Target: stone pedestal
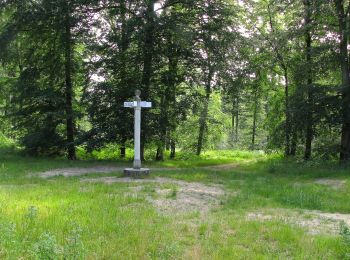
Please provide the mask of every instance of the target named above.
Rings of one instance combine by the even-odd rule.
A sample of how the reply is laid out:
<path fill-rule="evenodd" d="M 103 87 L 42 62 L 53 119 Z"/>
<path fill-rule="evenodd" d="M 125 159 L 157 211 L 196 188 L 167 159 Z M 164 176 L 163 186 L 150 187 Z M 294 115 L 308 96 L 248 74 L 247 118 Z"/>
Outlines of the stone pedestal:
<path fill-rule="evenodd" d="M 124 176 L 128 177 L 137 178 L 141 178 L 149 175 L 150 171 L 150 169 L 148 168 L 142 168 L 138 169 L 132 168 L 125 168 L 123 174 Z"/>

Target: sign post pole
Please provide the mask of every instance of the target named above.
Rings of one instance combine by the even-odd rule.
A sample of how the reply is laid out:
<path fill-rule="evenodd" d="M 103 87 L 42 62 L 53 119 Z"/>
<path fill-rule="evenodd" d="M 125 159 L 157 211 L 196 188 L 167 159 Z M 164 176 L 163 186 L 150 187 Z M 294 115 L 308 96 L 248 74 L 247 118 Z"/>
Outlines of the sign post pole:
<path fill-rule="evenodd" d="M 153 103 L 145 101 L 141 101 L 140 94 L 141 96 L 141 91 L 136 89 L 135 94 L 135 100 L 132 102 L 124 102 L 124 107 L 134 108 L 134 155 L 133 168 L 128 168 L 124 169 L 124 174 L 125 176 L 136 177 L 140 177 L 146 175 L 148 175 L 150 171 L 148 168 L 142 168 L 141 165 L 141 153 L 140 149 L 141 143 L 141 108 L 151 108 Z"/>

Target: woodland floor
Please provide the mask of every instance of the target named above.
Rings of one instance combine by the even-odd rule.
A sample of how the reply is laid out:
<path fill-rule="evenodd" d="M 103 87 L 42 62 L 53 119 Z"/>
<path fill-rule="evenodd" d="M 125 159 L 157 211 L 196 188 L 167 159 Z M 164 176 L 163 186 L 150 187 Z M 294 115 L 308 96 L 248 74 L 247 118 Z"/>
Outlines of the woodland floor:
<path fill-rule="evenodd" d="M 333 164 L 328 165 L 315 163 L 309 164 L 286 161 L 279 158 L 252 154 L 248 156 L 237 152 L 222 160 L 198 158 L 189 162 L 175 161 L 160 163 L 148 163 L 153 172 L 150 177 L 142 179 L 123 178 L 121 172 L 128 162 L 85 161 L 69 162 L 62 160 L 25 158 L 12 154 L 2 154 L 0 165 L 0 259 L 55 259 L 144 259 L 250 259 L 254 258 L 345 259 L 350 256 L 350 233 L 346 233 L 346 226 L 350 226 L 350 170 Z"/>

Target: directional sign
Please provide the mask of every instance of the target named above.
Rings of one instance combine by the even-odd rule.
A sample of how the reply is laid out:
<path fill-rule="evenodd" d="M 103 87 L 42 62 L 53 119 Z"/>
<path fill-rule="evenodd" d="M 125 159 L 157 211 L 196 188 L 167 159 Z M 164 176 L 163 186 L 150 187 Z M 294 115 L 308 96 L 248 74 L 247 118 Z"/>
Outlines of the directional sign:
<path fill-rule="evenodd" d="M 136 107 L 137 106 L 137 102 L 135 101 L 131 101 L 133 102 L 124 102 L 124 107 Z"/>
<path fill-rule="evenodd" d="M 152 107 L 152 102 L 142 101 L 141 102 L 141 107 L 150 108 Z"/>

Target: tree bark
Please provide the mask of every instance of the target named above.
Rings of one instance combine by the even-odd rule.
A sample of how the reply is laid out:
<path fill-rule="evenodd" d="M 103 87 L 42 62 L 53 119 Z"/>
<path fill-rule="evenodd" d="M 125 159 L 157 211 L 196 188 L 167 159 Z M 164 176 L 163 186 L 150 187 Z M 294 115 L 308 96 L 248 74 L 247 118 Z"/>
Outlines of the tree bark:
<path fill-rule="evenodd" d="M 288 71 L 286 67 L 284 66 L 282 66 L 284 71 L 285 87 L 285 114 L 286 118 L 285 127 L 285 156 L 289 156 L 291 153 L 290 145 L 291 127 L 291 118 L 289 108 L 289 86 Z"/>
<path fill-rule="evenodd" d="M 164 159 L 164 150 L 162 146 L 158 146 L 156 153 L 156 155 L 155 160 L 158 161 L 163 161 Z"/>
<path fill-rule="evenodd" d="M 125 141 L 122 141 L 122 143 L 120 147 L 120 156 L 121 158 L 125 158 L 126 156 L 126 150 Z"/>
<path fill-rule="evenodd" d="M 252 138 L 251 149 L 254 150 L 255 148 L 256 129 L 257 116 L 258 102 L 258 87 L 256 86 L 254 93 L 253 116 L 252 134 Z"/>
<path fill-rule="evenodd" d="M 350 161 L 350 88 L 349 67 L 348 52 L 347 48 L 349 35 L 347 17 L 348 19 L 348 13 L 344 9 L 344 5 L 345 5 L 343 0 L 335 0 L 335 3 L 338 15 L 340 40 L 340 60 L 342 79 L 342 89 L 343 87 L 342 96 L 342 111 L 343 119 L 341 137 L 340 158 L 340 162 L 344 163 Z"/>
<path fill-rule="evenodd" d="M 73 108 L 72 104 L 73 96 L 72 71 L 72 42 L 71 23 L 70 12 L 69 7 L 67 2 L 64 8 L 66 8 L 65 17 L 65 32 L 64 36 L 65 52 L 65 83 L 66 111 L 66 117 L 67 151 L 68 152 L 67 157 L 70 160 L 76 160 L 76 154 L 74 140 L 75 123 L 74 121 Z"/>
<path fill-rule="evenodd" d="M 312 58 L 311 54 L 312 48 L 312 41 L 310 29 L 311 21 L 311 4 L 310 0 L 304 0 L 305 16 L 305 23 L 306 31 L 305 35 L 306 51 L 307 78 L 307 102 L 308 108 L 307 115 L 305 143 L 304 160 L 311 160 L 312 149 L 313 133 L 313 112 L 312 110 L 313 104 L 312 83 L 313 85 L 312 72 Z"/>
<path fill-rule="evenodd" d="M 232 144 L 234 143 L 236 139 L 235 136 L 235 132 L 236 116 L 236 103 L 235 101 L 236 99 L 234 95 L 232 95 L 232 101 L 231 118 L 231 138 Z"/>
<path fill-rule="evenodd" d="M 143 67 L 141 83 L 142 91 L 142 98 L 146 101 L 149 97 L 150 86 L 153 69 L 152 64 L 153 60 L 154 48 L 154 6 L 155 0 L 147 0 L 147 7 L 145 15 L 145 20 L 146 20 L 144 29 L 143 50 Z M 144 161 L 144 149 L 148 132 L 147 124 L 144 122 L 147 122 L 148 114 L 146 108 L 143 113 L 142 127 L 141 138 L 141 160 Z"/>
<path fill-rule="evenodd" d="M 196 154 L 199 155 L 200 155 L 203 147 L 204 142 L 204 138 L 205 132 L 207 125 L 207 121 L 209 105 L 210 98 L 211 92 L 210 79 L 208 83 L 206 85 L 206 94 L 204 102 L 204 108 L 203 108 L 199 122 L 199 132 L 197 144 L 197 149 Z"/>
<path fill-rule="evenodd" d="M 297 143 L 298 139 L 296 125 L 294 125 L 293 130 L 291 134 L 292 139 L 291 141 L 290 156 L 294 156 L 296 155 L 297 147 Z M 295 120 L 293 123 L 294 124 L 296 124 Z"/>
<path fill-rule="evenodd" d="M 278 45 L 275 43 L 270 42 L 280 66 L 283 71 L 283 75 L 285 82 L 285 115 L 286 119 L 285 126 L 285 156 L 289 156 L 291 151 L 290 147 L 291 125 L 291 118 L 289 108 L 289 86 L 288 69 L 287 65 Z M 273 33 L 275 33 L 275 29 L 274 26 L 271 12 L 270 8 L 270 4 L 269 3 L 268 8 L 269 20 L 270 28 Z"/>
<path fill-rule="evenodd" d="M 238 143 L 239 137 L 238 139 L 239 131 L 239 99 L 237 96 L 236 101 L 236 109 L 235 113 L 236 117 L 235 135 L 235 142 Z"/>
<path fill-rule="evenodd" d="M 176 155 L 176 144 L 174 140 L 171 140 L 170 145 L 170 150 L 171 148 L 170 155 L 170 159 L 174 159 Z"/>

